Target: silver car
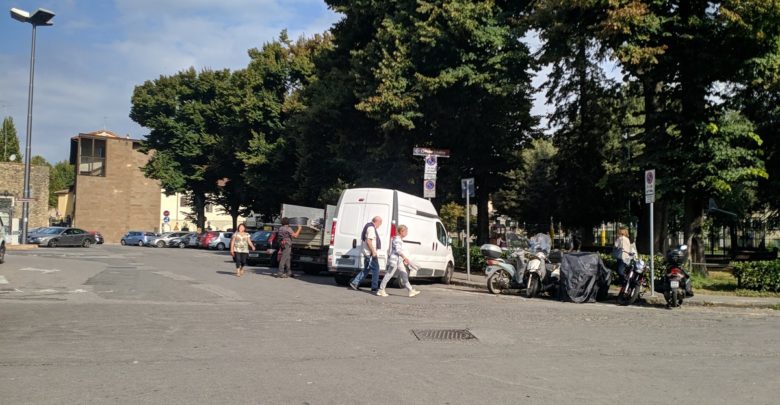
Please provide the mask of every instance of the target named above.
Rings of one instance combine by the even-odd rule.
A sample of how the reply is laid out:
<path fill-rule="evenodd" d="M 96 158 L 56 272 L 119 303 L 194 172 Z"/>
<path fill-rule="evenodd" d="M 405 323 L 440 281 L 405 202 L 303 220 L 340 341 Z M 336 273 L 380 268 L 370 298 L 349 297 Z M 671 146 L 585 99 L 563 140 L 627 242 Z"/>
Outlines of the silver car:
<path fill-rule="evenodd" d="M 151 246 L 160 248 L 168 246 L 169 242 L 173 239 L 182 237 L 188 234 L 188 232 L 165 232 L 158 236 L 147 239 L 145 243 L 146 246 Z"/>
<path fill-rule="evenodd" d="M 64 227 L 48 227 L 43 230 L 28 236 L 28 244 L 37 244 L 40 246 L 54 247 L 59 246 L 77 246 L 88 247 L 96 243 L 95 236 L 81 229 Z"/>

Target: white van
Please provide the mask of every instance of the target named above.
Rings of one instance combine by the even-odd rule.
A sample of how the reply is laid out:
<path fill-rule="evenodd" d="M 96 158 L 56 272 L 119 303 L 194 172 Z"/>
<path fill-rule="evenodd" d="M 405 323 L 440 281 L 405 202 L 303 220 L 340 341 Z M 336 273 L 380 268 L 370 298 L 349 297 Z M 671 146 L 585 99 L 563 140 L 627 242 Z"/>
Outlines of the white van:
<path fill-rule="evenodd" d="M 328 252 L 328 269 L 334 276 L 337 283 L 345 286 L 354 275 L 363 268 L 364 259 L 361 247 L 361 233 L 365 225 L 376 216 L 382 217 L 383 225 L 377 230 L 382 244 L 378 252 L 380 268 L 380 275 L 384 273 L 391 237 L 395 235 L 397 225 L 407 225 L 409 234 L 403 241 L 410 257 L 420 268 L 409 273 L 411 278 L 438 278 L 442 283 L 449 284 L 454 270 L 454 261 L 450 240 L 433 205 L 428 200 L 394 190 L 374 188 L 345 189 L 341 194 L 332 223 L 330 246 Z"/>

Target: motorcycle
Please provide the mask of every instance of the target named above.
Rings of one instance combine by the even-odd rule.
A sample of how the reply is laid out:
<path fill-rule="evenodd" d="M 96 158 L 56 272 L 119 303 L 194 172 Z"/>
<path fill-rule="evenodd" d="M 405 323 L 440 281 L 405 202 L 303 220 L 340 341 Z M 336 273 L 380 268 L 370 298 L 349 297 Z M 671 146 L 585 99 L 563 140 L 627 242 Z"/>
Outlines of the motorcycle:
<path fill-rule="evenodd" d="M 553 257 L 560 259 L 560 252 L 555 250 L 550 254 L 551 240 L 547 234 L 536 234 L 529 242 L 531 249 L 534 253 L 530 254 L 523 277 L 523 284 L 526 288 L 525 294 L 527 298 L 532 298 L 537 296 L 546 291 L 552 295 L 556 293 L 560 278 L 560 260 L 555 263 L 550 259 Z"/>
<path fill-rule="evenodd" d="M 518 249 L 511 252 L 509 258 L 513 263 L 501 258 L 503 251 L 498 245 L 486 244 L 480 247 L 480 251 L 486 260 L 487 264 L 485 271 L 488 290 L 493 294 L 500 294 L 510 289 L 518 289 L 523 286 L 522 279 L 522 272 L 517 271 L 517 269 L 524 269 L 526 265 L 526 257 L 523 249 Z"/>
<path fill-rule="evenodd" d="M 687 245 L 682 245 L 677 248 L 669 250 L 666 255 L 666 263 L 667 261 L 666 271 L 661 283 L 668 308 L 672 308 L 681 306 L 684 299 L 687 295 L 693 296 L 690 276 L 684 271 L 683 266 L 687 258 Z"/>
<path fill-rule="evenodd" d="M 644 261 L 635 258 L 635 253 L 630 253 L 631 261 L 626 269 L 625 279 L 617 296 L 618 304 L 623 305 L 630 305 L 636 302 L 640 295 L 642 288 L 646 286 L 646 280 L 645 275 L 647 268 Z"/>

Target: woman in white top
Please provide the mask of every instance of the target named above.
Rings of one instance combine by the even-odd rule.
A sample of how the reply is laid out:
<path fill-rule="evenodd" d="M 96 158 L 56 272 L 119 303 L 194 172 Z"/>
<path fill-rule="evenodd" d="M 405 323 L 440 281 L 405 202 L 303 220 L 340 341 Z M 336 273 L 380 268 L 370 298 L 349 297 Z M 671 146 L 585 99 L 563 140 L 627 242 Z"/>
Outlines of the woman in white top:
<path fill-rule="evenodd" d="M 621 249 L 621 258 L 617 260 L 618 264 L 617 272 L 621 279 L 621 284 L 624 278 L 626 266 L 630 263 L 631 257 L 629 253 L 631 252 L 631 243 L 628 237 L 628 229 L 624 227 L 620 227 L 618 231 L 618 237 L 615 241 L 614 245 L 616 249 L 617 248 Z"/>
<path fill-rule="evenodd" d="M 404 225 L 400 225 L 397 230 L 398 234 L 393 238 L 388 259 L 386 273 L 376 294 L 383 297 L 389 296 L 385 291 L 387 283 L 393 278 L 396 271 L 399 271 L 402 283 L 409 292 L 409 297 L 414 297 L 421 292 L 415 289 L 411 286 L 406 268 L 410 261 L 406 254 L 404 247 L 403 240 L 408 233 L 408 228 Z"/>

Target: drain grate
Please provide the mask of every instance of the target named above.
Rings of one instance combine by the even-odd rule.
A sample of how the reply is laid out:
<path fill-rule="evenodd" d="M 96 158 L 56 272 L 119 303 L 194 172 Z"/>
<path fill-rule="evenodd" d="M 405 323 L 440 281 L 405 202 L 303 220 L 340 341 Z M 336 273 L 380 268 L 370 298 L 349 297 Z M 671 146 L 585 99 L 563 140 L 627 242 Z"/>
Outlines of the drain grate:
<path fill-rule="evenodd" d="M 412 330 L 413 335 L 420 341 L 476 341 L 477 339 L 468 329 L 429 329 L 427 330 Z"/>

